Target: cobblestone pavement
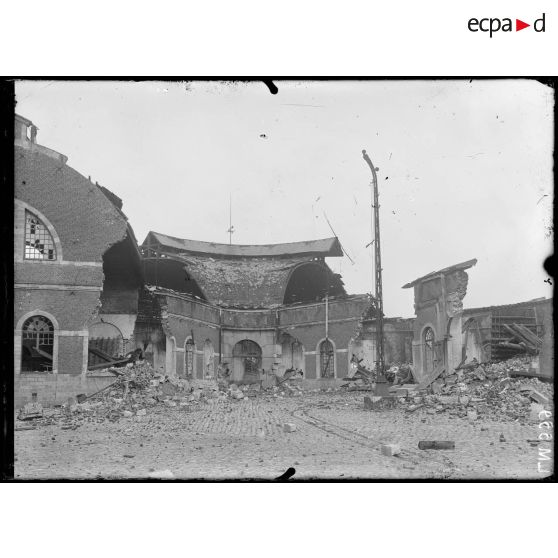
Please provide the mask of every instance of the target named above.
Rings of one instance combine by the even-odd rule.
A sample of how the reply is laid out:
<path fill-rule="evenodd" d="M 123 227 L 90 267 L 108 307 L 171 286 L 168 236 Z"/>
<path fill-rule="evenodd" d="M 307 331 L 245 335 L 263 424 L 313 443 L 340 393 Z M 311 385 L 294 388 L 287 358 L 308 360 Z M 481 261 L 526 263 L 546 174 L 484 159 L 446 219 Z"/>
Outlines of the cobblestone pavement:
<path fill-rule="evenodd" d="M 34 430 L 15 431 L 15 478 L 144 478 L 152 471 L 169 469 L 178 478 L 239 479 L 273 479 L 290 467 L 296 468 L 295 479 L 406 478 L 458 479 L 465 478 L 541 478 L 546 475 L 537 471 L 538 449 L 526 441 L 536 439 L 540 431 L 537 424 L 523 425 L 513 422 L 471 421 L 446 414 L 429 414 L 424 408 L 410 414 L 399 408 L 365 412 L 362 393 L 319 393 L 290 398 L 261 397 L 239 401 L 216 401 L 188 410 L 158 406 L 148 409 L 146 416 L 122 419 L 118 422 L 87 422 L 75 430 L 63 430 L 59 425 L 39 426 Z M 447 451 L 418 450 L 419 440 L 454 440 L 456 449 Z M 398 457 L 388 457 L 381 454 L 379 445 L 386 442 L 398 443 L 403 450 Z M 283 423 L 296 423 L 295 432 L 283 432 Z M 504 434 L 505 442 L 500 442 L 500 434 Z"/>

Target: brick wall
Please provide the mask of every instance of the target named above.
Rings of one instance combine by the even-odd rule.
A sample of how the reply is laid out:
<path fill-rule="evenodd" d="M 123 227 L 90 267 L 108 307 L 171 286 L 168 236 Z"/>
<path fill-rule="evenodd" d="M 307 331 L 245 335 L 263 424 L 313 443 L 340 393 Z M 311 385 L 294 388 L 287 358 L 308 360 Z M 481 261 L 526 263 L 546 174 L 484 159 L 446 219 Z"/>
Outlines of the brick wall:
<path fill-rule="evenodd" d="M 194 368 L 196 378 L 203 378 L 203 346 L 205 341 L 208 340 L 212 343 L 215 353 L 219 353 L 219 331 L 217 327 L 206 324 L 196 320 L 189 319 L 186 317 L 180 318 L 172 316 L 167 319 L 169 334 L 175 338 L 177 350 L 185 347 L 186 340 L 193 335 L 195 347 Z M 183 377 L 185 371 L 184 362 L 184 357 L 185 353 L 181 350 L 178 350 L 176 357 L 176 374 Z M 218 361 L 218 355 L 215 360 Z"/>
<path fill-rule="evenodd" d="M 45 406 L 50 406 L 64 403 L 70 398 L 82 393 L 90 395 L 115 381 L 115 377 L 89 377 L 61 374 L 26 373 L 16 376 L 14 380 L 14 408 L 19 408 L 32 400 L 33 393 L 35 393 L 38 401 Z"/>
<path fill-rule="evenodd" d="M 52 314 L 58 322 L 61 330 L 82 330 L 87 328 L 87 324 L 91 321 L 99 300 L 99 293 L 88 291 L 50 290 L 16 289 L 14 295 L 14 328 L 23 314 L 39 309 Z"/>
<path fill-rule="evenodd" d="M 63 247 L 64 259 L 74 261 L 94 261 L 101 262 L 103 253 L 111 244 L 125 237 L 127 224 L 125 219 L 117 209 L 106 197 L 97 186 L 73 169 L 60 161 L 39 153 L 16 146 L 14 174 L 15 182 L 15 197 L 25 202 L 45 215 L 54 227 Z"/>
<path fill-rule="evenodd" d="M 15 328 L 27 313 L 43 312 L 55 319 L 55 351 L 57 358 L 53 365 L 58 374 L 22 377 L 18 374 L 21 355 L 21 332 L 14 331 L 16 384 L 29 393 L 29 385 L 40 384 L 46 397 L 52 398 L 58 389 L 64 392 L 68 384 L 74 388 L 84 370 L 84 345 L 87 341 L 86 329 L 96 318 L 103 281 L 103 255 L 109 247 L 125 238 L 127 233 L 127 220 L 98 187 L 66 164 L 64 158 L 48 156 L 49 149 L 16 147 L 14 162 L 14 187 L 16 199 L 14 217 L 14 273 L 15 285 L 14 308 L 14 324 Z M 33 262 L 24 260 L 25 210 L 35 212 L 50 231 L 56 246 L 56 260 Z M 117 299 L 122 303 L 122 293 L 118 293 Z"/>

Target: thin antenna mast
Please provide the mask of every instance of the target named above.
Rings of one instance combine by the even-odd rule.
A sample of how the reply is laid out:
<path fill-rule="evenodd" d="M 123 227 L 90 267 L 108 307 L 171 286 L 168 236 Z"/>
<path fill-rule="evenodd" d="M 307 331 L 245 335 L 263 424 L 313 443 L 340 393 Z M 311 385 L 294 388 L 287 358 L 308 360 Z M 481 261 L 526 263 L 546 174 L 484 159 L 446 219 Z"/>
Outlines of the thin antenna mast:
<path fill-rule="evenodd" d="M 235 231 L 234 232 L 234 227 L 232 224 L 232 195 L 230 192 L 229 201 L 229 228 L 227 231 L 229 234 L 229 244 L 232 244 L 232 235 Z"/>

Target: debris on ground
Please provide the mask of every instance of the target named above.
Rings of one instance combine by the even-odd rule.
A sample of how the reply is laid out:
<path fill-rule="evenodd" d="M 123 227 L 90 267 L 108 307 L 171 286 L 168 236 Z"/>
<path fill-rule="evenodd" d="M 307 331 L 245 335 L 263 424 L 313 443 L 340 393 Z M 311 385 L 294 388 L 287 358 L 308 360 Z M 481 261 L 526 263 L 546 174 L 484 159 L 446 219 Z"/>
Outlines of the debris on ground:
<path fill-rule="evenodd" d="M 40 403 L 35 402 L 31 402 L 26 404 L 18 413 L 18 420 L 25 421 L 34 419 L 38 418 L 42 418 L 44 413 L 43 408 Z"/>
<path fill-rule="evenodd" d="M 461 366 L 453 372 L 442 374 L 425 389 L 421 389 L 419 384 L 404 386 L 408 390 L 406 395 L 394 387 L 390 390 L 409 413 L 424 407 L 427 413 L 447 413 L 451 416 L 466 418 L 473 422 L 480 418 L 488 418 L 498 420 L 534 421 L 542 409 L 552 404 L 553 398 L 553 385 L 532 377 L 523 377 L 523 372 L 532 368 L 532 357 L 516 357 L 505 361 L 484 363 L 474 361 L 468 365 Z"/>
<path fill-rule="evenodd" d="M 455 441 L 419 441 L 418 445 L 419 449 L 424 450 L 434 449 L 435 450 L 451 450 L 455 449 Z"/>
<path fill-rule="evenodd" d="M 161 408 L 173 412 L 187 412 L 226 401 L 231 406 L 253 398 L 263 398 L 269 400 L 300 396 L 314 392 L 336 392 L 340 396 L 334 401 L 329 399 L 322 405 L 341 404 L 346 396 L 346 390 L 332 387 L 326 389 L 303 390 L 301 371 L 290 370 L 281 377 L 275 376 L 275 384 L 265 388 L 261 382 L 239 384 L 228 379 L 187 379 L 171 377 L 154 370 L 147 360 L 138 360 L 118 369 L 108 368 L 104 372 L 116 374 L 112 383 L 91 394 L 78 394 L 54 408 L 44 408 L 37 402 L 29 403 L 19 410 L 18 419 L 31 425 L 58 424 L 66 430 L 75 429 L 87 422 L 116 422 L 122 420 L 133 422 L 149 421 L 149 415 Z M 405 416 L 444 413 L 450 417 L 466 418 L 473 425 L 487 419 L 505 421 L 512 420 L 523 424 L 539 422 L 542 410 L 552 411 L 553 385 L 532 377 L 524 377 L 522 372 L 532 368 L 532 357 L 516 357 L 506 361 L 483 363 L 475 362 L 464 364 L 454 371 L 444 371 L 427 387 L 421 390 L 421 384 L 394 385 L 389 390 L 388 396 L 381 397 L 372 393 L 364 398 L 364 410 L 382 410 L 397 405 L 405 411 Z"/>
<path fill-rule="evenodd" d="M 382 400 L 382 397 L 378 396 L 374 396 L 370 397 L 365 395 L 364 400 L 364 406 L 365 410 L 375 410 L 380 408 Z"/>

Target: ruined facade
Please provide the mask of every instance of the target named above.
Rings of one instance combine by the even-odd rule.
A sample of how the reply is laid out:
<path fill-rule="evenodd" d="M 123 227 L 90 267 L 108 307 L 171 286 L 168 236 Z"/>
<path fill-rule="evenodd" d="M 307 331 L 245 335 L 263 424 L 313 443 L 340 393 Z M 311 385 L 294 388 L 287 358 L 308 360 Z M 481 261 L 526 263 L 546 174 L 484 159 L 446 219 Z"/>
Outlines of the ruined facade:
<path fill-rule="evenodd" d="M 470 363 L 474 358 L 479 362 L 485 362 L 503 360 L 523 353 L 513 349 L 505 342 L 509 340 L 510 333 L 506 326 L 517 324 L 526 327 L 541 339 L 541 349 L 533 360 L 533 374 L 543 378 L 553 377 L 554 352 L 552 300 L 543 298 L 514 304 L 464 309 L 463 300 L 467 291 L 468 275 L 466 271 L 478 262 L 474 259 L 429 274 L 406 284 L 403 288 L 414 288 L 416 317 L 413 321 L 413 373 L 418 383 L 436 375 L 438 371 L 445 370 L 450 373 L 461 364 Z"/>
<path fill-rule="evenodd" d="M 228 367 L 235 382 L 251 381 L 269 375 L 281 375 L 289 368 L 300 369 L 308 382 L 335 384 L 348 374 L 350 344 L 358 336 L 360 321 L 371 303 L 367 295 L 347 295 L 339 275 L 333 273 L 325 262 L 325 258 L 343 256 L 337 238 L 285 244 L 265 245 L 230 245 L 180 239 L 150 231 L 142 246 L 144 273 L 147 285 L 140 301 L 140 310 L 136 328 L 136 342 L 144 345 L 155 367 L 183 378 L 214 378 L 217 366 Z"/>
<path fill-rule="evenodd" d="M 28 120 L 18 116 L 15 120 L 15 155 L 14 168 L 15 190 L 14 239 L 14 365 L 16 404 L 31 400 L 54 402 L 87 390 L 89 386 L 86 375 L 89 359 L 89 344 L 105 340 L 122 351 L 131 345 L 141 276 L 140 259 L 133 233 L 121 209 L 121 201 L 107 190 L 93 183 L 67 165 L 67 157 L 36 143 L 37 128 Z"/>
<path fill-rule="evenodd" d="M 463 312 L 463 355 L 467 362 L 475 358 L 480 362 L 506 359 L 514 356 L 518 352 L 501 344 L 509 339 L 510 334 L 505 326 L 513 324 L 520 324 L 528 328 L 542 340 L 542 344 L 538 358 L 533 360 L 534 372 L 542 378 L 552 378 L 554 369 L 554 336 L 552 299 L 542 298 L 513 304 L 474 308 L 466 308 Z"/>
<path fill-rule="evenodd" d="M 270 380 L 291 368 L 300 369 L 307 387 L 327 387 L 342 384 L 353 353 L 369 369 L 375 368 L 375 322 L 369 295 L 347 295 L 341 277 L 330 269 L 325 258 L 343 256 L 338 238 L 270 245 L 231 245 L 181 239 L 150 231 L 140 248 L 122 209 L 122 201 L 111 191 L 89 180 L 67 165 L 67 157 L 36 142 L 37 129 L 28 119 L 15 117 L 14 316 L 14 367 L 16 407 L 33 399 L 45 403 L 62 403 L 70 396 L 97 391 L 113 381 L 113 375 L 100 371 L 99 353 L 116 356 L 140 348 L 156 369 L 170 376 L 194 379 L 217 378 L 218 367 L 229 370 L 231 379 L 237 383 Z M 494 346 L 502 322 L 519 317 L 544 340 L 539 360 L 542 375 L 553 374 L 553 334 L 551 301 L 545 300 L 526 304 L 463 310 L 463 301 L 467 287 L 467 270 L 477 262 L 471 260 L 422 277 L 404 286 L 414 288 L 416 319 L 385 318 L 385 363 L 413 362 L 415 377 L 419 382 L 440 367 L 454 368 L 465 359 L 487 360 L 494 357 Z"/>
<path fill-rule="evenodd" d="M 463 336 L 462 326 L 463 308 L 463 300 L 466 294 L 468 279 L 467 270 L 476 264 L 477 260 L 473 259 L 426 275 L 407 284 L 402 288 L 414 288 L 414 304 L 416 316 L 413 326 L 414 335 L 413 344 L 413 373 L 416 380 L 420 382 L 442 369 L 454 369 L 462 362 Z"/>

